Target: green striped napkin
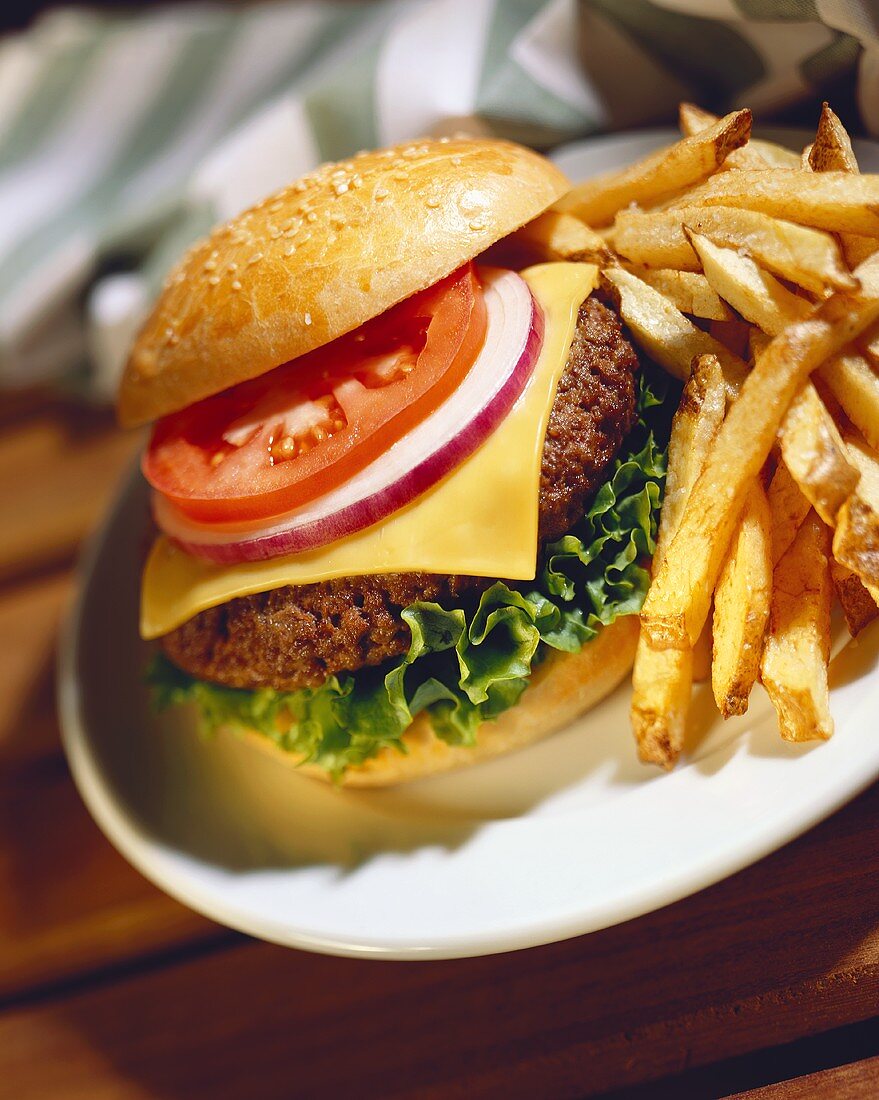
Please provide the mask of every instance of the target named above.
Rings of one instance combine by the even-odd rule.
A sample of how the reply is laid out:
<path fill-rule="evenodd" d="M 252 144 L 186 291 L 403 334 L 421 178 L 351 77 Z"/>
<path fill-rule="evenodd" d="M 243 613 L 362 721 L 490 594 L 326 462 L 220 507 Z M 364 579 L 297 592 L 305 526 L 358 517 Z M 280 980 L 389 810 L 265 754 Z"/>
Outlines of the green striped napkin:
<path fill-rule="evenodd" d="M 879 133 L 879 13 L 871 0 L 452 0 L 380 0 L 370 3 L 317 2 L 185 7 L 122 17 L 71 9 L 53 12 L 23 34 L 0 41 L 0 384 L 8 388 L 49 381 L 77 383 L 96 396 L 111 394 L 129 343 L 171 263 L 194 236 L 322 160 L 419 135 L 465 130 L 497 133 L 544 148 L 597 131 L 670 119 L 679 98 L 693 98 L 716 109 L 747 102 L 763 115 L 846 82 L 855 85 L 865 128 Z"/>

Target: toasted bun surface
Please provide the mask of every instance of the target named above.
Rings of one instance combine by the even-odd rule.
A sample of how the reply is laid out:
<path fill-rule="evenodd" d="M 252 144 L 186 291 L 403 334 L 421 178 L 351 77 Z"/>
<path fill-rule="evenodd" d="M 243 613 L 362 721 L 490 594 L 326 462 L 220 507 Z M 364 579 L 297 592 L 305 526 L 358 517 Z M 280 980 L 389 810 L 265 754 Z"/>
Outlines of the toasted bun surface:
<path fill-rule="evenodd" d="M 361 788 L 387 786 L 425 777 L 482 761 L 528 745 L 557 731 L 594 706 L 618 686 L 632 666 L 639 633 L 639 618 L 633 615 L 621 618 L 601 629 L 597 637 L 575 654 L 552 653 L 537 670 L 518 704 L 479 728 L 475 747 L 451 746 L 435 737 L 427 715 L 419 715 L 404 735 L 407 754 L 386 748 L 359 767 L 348 769 L 340 782 L 345 786 Z M 324 769 L 301 763 L 301 756 L 285 752 L 264 736 L 254 732 L 245 735 L 249 741 L 283 763 L 295 766 L 302 773 L 325 780 L 330 779 Z"/>
<path fill-rule="evenodd" d="M 267 371 L 337 338 L 442 278 L 547 209 L 570 186 L 562 173 L 546 159 L 523 147 L 502 140 L 429 140 L 358 155 L 350 160 L 324 166 L 218 228 L 190 249 L 170 277 L 136 342 L 122 380 L 118 402 L 119 419 L 126 427 L 148 422 Z"/>

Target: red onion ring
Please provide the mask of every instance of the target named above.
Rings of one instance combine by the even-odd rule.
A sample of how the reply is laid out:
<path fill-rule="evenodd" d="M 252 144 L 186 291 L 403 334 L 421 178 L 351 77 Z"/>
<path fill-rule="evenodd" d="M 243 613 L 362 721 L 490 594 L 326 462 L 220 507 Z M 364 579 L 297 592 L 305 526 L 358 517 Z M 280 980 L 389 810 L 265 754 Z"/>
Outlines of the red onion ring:
<path fill-rule="evenodd" d="M 488 318 L 485 342 L 469 373 L 452 396 L 383 455 L 343 485 L 303 507 L 273 521 L 234 526 L 198 524 L 182 514 L 160 494 L 153 495 L 153 511 L 159 527 L 186 552 L 209 561 L 228 564 L 260 560 L 319 548 L 378 522 L 428 490 L 474 452 L 509 413 L 532 374 L 543 342 L 543 316 L 523 278 L 511 271 L 487 268 L 480 270 Z"/>

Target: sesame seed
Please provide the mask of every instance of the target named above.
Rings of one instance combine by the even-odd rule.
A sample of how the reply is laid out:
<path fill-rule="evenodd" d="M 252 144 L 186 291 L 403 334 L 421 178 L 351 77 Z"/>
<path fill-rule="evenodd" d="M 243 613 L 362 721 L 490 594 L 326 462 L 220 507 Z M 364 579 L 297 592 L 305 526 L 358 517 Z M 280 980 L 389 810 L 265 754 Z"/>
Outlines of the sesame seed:
<path fill-rule="evenodd" d="M 220 281 L 219 277 L 216 275 L 212 275 L 208 281 L 211 285 L 218 285 Z"/>
<path fill-rule="evenodd" d="M 240 290 L 242 285 L 238 279 L 232 280 L 231 286 L 233 290 Z"/>
<path fill-rule="evenodd" d="M 469 228 L 473 231 L 478 231 L 482 230 L 486 228 L 486 223 L 485 219 L 475 219 L 469 223 Z"/>
<path fill-rule="evenodd" d="M 258 252 L 248 259 L 248 264 L 251 265 L 258 263 L 263 257 L 263 252 Z"/>
<path fill-rule="evenodd" d="M 233 261 L 228 264 L 227 268 L 228 272 L 232 273 L 232 272 L 236 271 L 238 267 L 237 263 Z"/>
<path fill-rule="evenodd" d="M 426 199 L 426 206 L 431 209 L 435 209 L 441 206 L 440 199 L 433 197 Z"/>
<path fill-rule="evenodd" d="M 206 261 L 203 268 L 204 271 L 207 272 L 213 271 L 216 267 L 216 260 L 211 258 Z"/>
<path fill-rule="evenodd" d="M 295 253 L 296 249 L 296 245 L 290 244 L 285 250 L 285 255 L 289 257 Z"/>
<path fill-rule="evenodd" d="M 382 201 L 388 197 L 389 192 L 386 188 L 380 187 L 374 191 L 374 199 L 378 201 Z"/>
<path fill-rule="evenodd" d="M 313 210 L 308 212 L 307 217 L 307 221 L 314 223 L 317 219 L 317 213 Z"/>
<path fill-rule="evenodd" d="M 306 326 L 310 326 L 312 323 L 312 318 L 310 312 L 306 312 L 304 316 L 304 322 Z"/>

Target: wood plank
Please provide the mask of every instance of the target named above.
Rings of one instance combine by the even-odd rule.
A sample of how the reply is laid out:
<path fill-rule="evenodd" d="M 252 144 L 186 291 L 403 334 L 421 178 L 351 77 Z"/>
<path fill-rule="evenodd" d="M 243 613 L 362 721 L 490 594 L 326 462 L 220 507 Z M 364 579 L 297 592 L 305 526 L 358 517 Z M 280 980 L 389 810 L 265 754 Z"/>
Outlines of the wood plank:
<path fill-rule="evenodd" d="M 125 963 L 217 935 L 219 931 L 152 887 L 113 850 L 92 822 L 73 787 L 62 759 L 54 700 L 55 639 L 59 620 L 73 592 L 73 579 L 68 572 L 41 575 L 27 582 L 0 588 L 0 882 L 0 998 Z"/>
<path fill-rule="evenodd" d="M 72 594 L 73 583 L 69 572 L 41 576 L 28 583 L 0 588 L 0 777 L 13 768 L 60 753 L 53 687 L 57 629 Z"/>
<path fill-rule="evenodd" d="M 99 831 L 80 800 L 62 760 L 53 757 L 3 774 L 0 780 L 0 999 L 108 968 L 221 935 L 216 927 L 155 889 L 121 858 Z"/>
<path fill-rule="evenodd" d="M 54 408 L 4 426 L 0 436 L 0 499 L 3 503 L 3 523 L 0 527 L 0 580 L 8 580 L 72 558 L 82 540 L 101 518 L 114 488 L 142 442 L 142 433 L 125 433 L 114 426 L 109 414 Z M 27 472 L 26 492 L 22 486 L 23 471 Z"/>
<path fill-rule="evenodd" d="M 14 1082 L 18 1100 L 62 1094 L 67 1098 L 186 1097 L 383 1096 L 427 1098 L 581 1096 L 643 1082 L 873 1016 L 879 997 L 879 793 L 878 785 L 815 831 L 755 866 L 693 898 L 631 923 L 570 942 L 505 956 L 437 963 L 385 963 L 325 958 L 244 941 L 225 951 L 52 1001 L 9 1009 L 0 1018 L 0 1082 Z"/>
<path fill-rule="evenodd" d="M 809 1100 L 820 1097 L 832 1097 L 836 1100 L 873 1100 L 879 1090 L 879 1056 L 743 1092 L 731 1096 L 727 1100 Z"/>

